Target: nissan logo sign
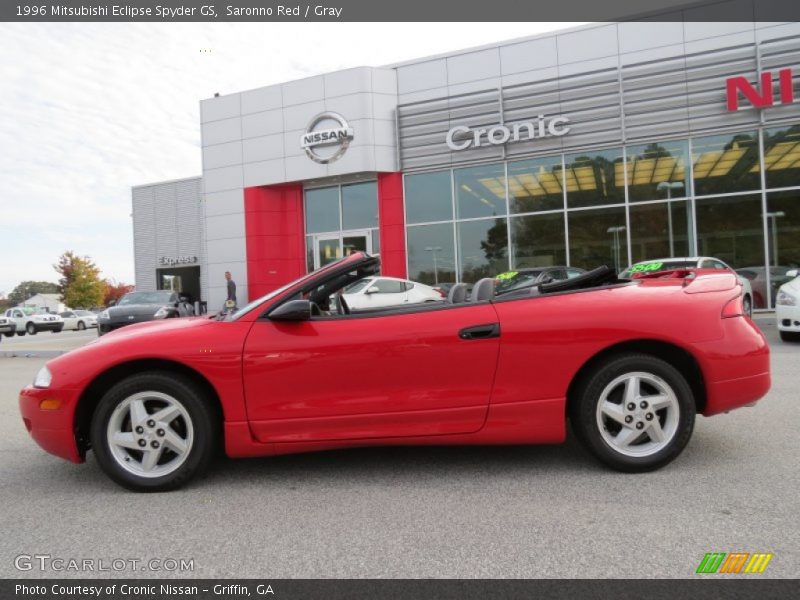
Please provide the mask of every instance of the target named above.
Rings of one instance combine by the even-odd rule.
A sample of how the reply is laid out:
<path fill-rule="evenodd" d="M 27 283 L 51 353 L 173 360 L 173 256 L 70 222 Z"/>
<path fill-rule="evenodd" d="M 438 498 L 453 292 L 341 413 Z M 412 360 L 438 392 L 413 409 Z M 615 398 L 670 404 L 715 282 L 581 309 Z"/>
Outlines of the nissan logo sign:
<path fill-rule="evenodd" d="M 301 146 L 305 151 L 309 158 L 318 163 L 325 164 L 333 162 L 342 156 L 347 149 L 354 136 L 353 130 L 342 116 L 333 112 L 323 112 L 312 119 L 305 132 L 301 137 Z"/>

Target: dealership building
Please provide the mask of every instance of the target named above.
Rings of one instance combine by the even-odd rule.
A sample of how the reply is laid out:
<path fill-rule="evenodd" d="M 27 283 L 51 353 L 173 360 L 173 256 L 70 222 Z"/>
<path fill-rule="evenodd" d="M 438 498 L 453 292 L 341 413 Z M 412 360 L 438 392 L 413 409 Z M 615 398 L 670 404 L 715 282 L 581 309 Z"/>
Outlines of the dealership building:
<path fill-rule="evenodd" d="M 686 22 L 633 22 L 596 24 L 382 67 L 360 67 L 201 100 L 202 176 L 139 186 L 132 190 L 136 283 L 139 290 L 178 288 L 218 309 L 226 299 L 225 270 L 237 281 L 239 305 L 356 250 L 380 254 L 384 274 L 429 283 L 468 281 L 518 268 L 557 265 L 590 268 L 605 264 L 621 269 L 636 261 L 672 256 L 705 255 L 720 258 L 751 279 L 757 309 L 771 307 L 775 286 L 787 268 L 800 266 L 800 23 L 694 23 L 687 14 Z"/>

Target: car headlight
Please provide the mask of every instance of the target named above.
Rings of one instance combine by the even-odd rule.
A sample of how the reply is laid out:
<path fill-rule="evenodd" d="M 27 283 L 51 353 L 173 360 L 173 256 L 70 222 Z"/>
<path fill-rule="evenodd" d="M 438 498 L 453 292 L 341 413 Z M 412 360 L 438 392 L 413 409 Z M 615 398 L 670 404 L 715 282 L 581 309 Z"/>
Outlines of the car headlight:
<path fill-rule="evenodd" d="M 52 379 L 52 375 L 47 366 L 43 366 L 38 372 L 35 378 L 33 383 L 34 387 L 39 388 L 49 388 Z"/>
<path fill-rule="evenodd" d="M 793 306 L 797 306 L 797 299 L 790 294 L 784 291 L 779 291 L 776 301 L 776 305 Z"/>
<path fill-rule="evenodd" d="M 158 309 L 154 315 L 154 318 L 159 319 L 165 318 L 168 316 L 169 312 L 165 307 L 162 307 Z"/>
<path fill-rule="evenodd" d="M 98 317 L 100 319 L 110 319 L 109 311 L 107 310 L 105 310 L 101 312 Z"/>

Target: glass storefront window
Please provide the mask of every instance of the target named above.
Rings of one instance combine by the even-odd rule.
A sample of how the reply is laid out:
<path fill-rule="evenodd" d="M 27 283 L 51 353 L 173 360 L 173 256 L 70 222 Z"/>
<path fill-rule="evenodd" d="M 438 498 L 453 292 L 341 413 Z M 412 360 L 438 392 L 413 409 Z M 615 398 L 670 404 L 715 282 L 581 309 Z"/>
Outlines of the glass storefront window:
<path fill-rule="evenodd" d="M 482 278 L 493 276 L 509 269 L 508 252 L 508 236 L 506 218 L 501 218 L 484 220 L 462 222 L 458 223 L 458 238 L 459 258 L 461 270 L 461 281 L 474 283 Z"/>
<path fill-rule="evenodd" d="M 689 195 L 688 167 L 688 142 L 684 139 L 631 146 L 627 148 L 627 166 L 628 196 L 630 201 L 634 202 L 685 197 Z"/>
<path fill-rule="evenodd" d="M 511 223 L 512 250 L 511 263 L 511 269 L 546 266 L 566 265 L 566 254 L 564 217 L 563 212 L 540 215 L 533 215 L 512 218 Z"/>
<path fill-rule="evenodd" d="M 451 171 L 444 171 L 412 175 L 407 175 L 404 182 L 406 217 L 408 223 L 419 223 L 452 220 L 453 216 L 451 179 Z"/>
<path fill-rule="evenodd" d="M 457 219 L 488 217 L 506 214 L 506 200 L 504 164 L 492 164 L 454 170 L 454 178 L 456 199 Z"/>
<path fill-rule="evenodd" d="M 342 185 L 341 190 L 342 214 L 342 229 L 346 230 L 372 228 L 378 225 L 377 183 L 372 181 L 348 185 Z"/>
<path fill-rule="evenodd" d="M 539 211 L 563 209 L 562 168 L 561 155 L 553 157 L 548 157 L 508 163 L 508 184 L 511 213 L 525 213 Z"/>
<path fill-rule="evenodd" d="M 340 230 L 339 187 L 305 190 L 305 205 L 306 233 L 317 233 Z"/>
<path fill-rule="evenodd" d="M 453 227 L 451 223 L 429 225 L 413 226 L 407 227 L 408 266 L 408 275 L 411 280 L 431 285 L 456 282 L 455 249 Z"/>
<path fill-rule="evenodd" d="M 624 169 L 621 148 L 607 149 L 569 155 L 565 157 L 567 198 L 568 208 L 595 206 L 624 202 Z"/>
<path fill-rule="evenodd" d="M 748 131 L 732 134 L 692 139 L 692 154 L 695 188 L 696 196 L 753 190 L 760 188 L 760 167 L 757 132 Z"/>
<path fill-rule="evenodd" d="M 764 163 L 766 183 L 766 188 L 775 188 L 800 186 L 800 125 L 771 129 L 764 130 Z"/>
<path fill-rule="evenodd" d="M 630 222 L 631 254 L 633 263 L 660 258 L 689 256 L 691 253 L 689 243 L 689 238 L 692 227 L 690 217 L 691 213 L 686 201 L 674 201 L 669 203 L 642 204 L 630 206 Z"/>
<path fill-rule="evenodd" d="M 571 265 L 583 268 L 588 270 L 603 265 L 607 265 L 620 271 L 628 266 L 628 250 L 625 211 L 624 207 L 609 208 L 575 211 L 569 212 L 568 219 Z"/>
<path fill-rule="evenodd" d="M 786 277 L 786 270 L 800 268 L 800 190 L 793 191 L 774 192 L 767 195 L 767 219 L 768 245 L 772 304 L 773 308 L 778 288 L 791 278 Z M 755 295 L 757 285 L 766 290 L 762 267 L 758 273 L 759 277 L 751 281 Z"/>
<path fill-rule="evenodd" d="M 711 256 L 722 260 L 735 269 L 747 269 L 764 266 L 764 244 L 761 197 L 759 193 L 745 196 L 706 198 L 696 200 L 697 236 L 698 255 Z M 765 298 L 756 296 L 754 300 L 754 308 L 766 308 Z"/>

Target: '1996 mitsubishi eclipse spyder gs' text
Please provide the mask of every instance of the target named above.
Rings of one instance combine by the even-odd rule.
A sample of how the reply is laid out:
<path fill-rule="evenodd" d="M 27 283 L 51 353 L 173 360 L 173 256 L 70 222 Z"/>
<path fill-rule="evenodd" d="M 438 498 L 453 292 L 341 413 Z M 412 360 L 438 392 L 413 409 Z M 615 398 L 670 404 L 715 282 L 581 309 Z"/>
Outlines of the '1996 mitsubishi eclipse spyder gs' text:
<path fill-rule="evenodd" d="M 734 274 L 663 273 L 632 281 L 618 279 L 614 271 L 603 266 L 570 280 L 539 284 L 527 294 L 495 294 L 493 278 L 477 281 L 467 302 L 454 285 L 446 300 L 417 304 L 351 311 L 341 291 L 356 281 L 379 273 L 379 258 L 357 253 L 284 286 L 229 315 L 177 319 L 131 325 L 48 362 L 20 395 L 20 411 L 30 435 L 48 452 L 78 463 L 92 448 L 102 469 L 118 484 L 140 491 L 174 489 L 202 472 L 220 443 L 230 457 L 262 456 L 356 446 L 399 444 L 555 444 L 565 440 L 567 420 L 588 451 L 613 468 L 630 472 L 651 470 L 669 463 L 684 449 L 692 433 L 696 412 L 708 416 L 753 403 L 765 395 L 770 385 L 769 348 L 763 335 L 742 311 L 742 287 Z"/>

